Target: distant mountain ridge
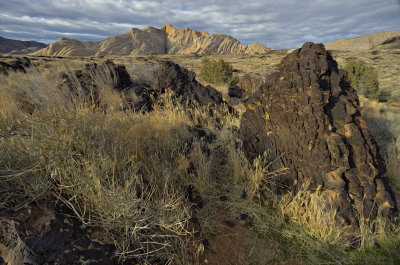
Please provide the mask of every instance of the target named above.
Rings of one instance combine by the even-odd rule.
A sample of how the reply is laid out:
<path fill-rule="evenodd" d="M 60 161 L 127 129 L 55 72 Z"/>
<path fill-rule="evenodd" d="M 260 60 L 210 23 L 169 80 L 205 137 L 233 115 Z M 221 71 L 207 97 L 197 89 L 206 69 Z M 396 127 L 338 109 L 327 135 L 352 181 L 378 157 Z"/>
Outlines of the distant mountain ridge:
<path fill-rule="evenodd" d="M 74 39 L 60 38 L 56 42 L 49 45 L 34 41 L 26 41 L 14 40 L 0 37 L 0 53 L 41 55 L 56 56 L 94 56 L 117 55 L 152 54 L 192 54 L 196 53 L 202 55 L 219 55 L 230 54 L 234 55 L 247 54 L 264 54 L 274 49 L 265 46 L 259 43 L 253 43 L 246 46 L 236 39 L 229 35 L 220 33 L 211 34 L 204 31 L 197 31 L 190 28 L 180 29 L 175 28 L 170 23 L 161 28 L 157 28 L 149 26 L 145 29 L 132 28 L 129 32 L 99 41 L 82 41 Z M 395 31 L 379 32 L 365 35 L 350 39 L 341 39 L 334 42 L 324 43 L 327 50 L 351 51 L 366 50 L 372 49 L 382 44 L 386 41 L 392 39 L 400 38 L 400 30 Z"/>
<path fill-rule="evenodd" d="M 34 55 L 76 56 L 128 55 L 135 54 L 190 54 L 194 53 L 215 55 L 228 54 L 262 54 L 272 50 L 259 43 L 255 43 L 245 46 L 236 39 L 229 35 L 219 33 L 213 34 L 203 31 L 198 31 L 188 28 L 182 29 L 178 29 L 169 24 L 160 28 L 148 27 L 144 30 L 133 28 L 127 33 L 95 42 L 89 41 L 82 41 L 71 39 L 61 38 L 55 43 L 51 44 L 45 48 L 34 53 Z"/>
<path fill-rule="evenodd" d="M 47 46 L 47 44 L 42 43 L 34 41 L 23 41 L 10 39 L 2 37 L 0 37 L 0 53 L 22 54 L 26 54 L 34 52 L 43 48 Z"/>
<path fill-rule="evenodd" d="M 326 50 L 336 50 L 349 51 L 364 50 L 368 50 L 373 48 L 381 44 L 387 40 L 395 37 L 400 36 L 400 30 L 395 31 L 380 32 L 369 34 L 350 39 L 341 39 L 334 42 L 325 43 Z"/>

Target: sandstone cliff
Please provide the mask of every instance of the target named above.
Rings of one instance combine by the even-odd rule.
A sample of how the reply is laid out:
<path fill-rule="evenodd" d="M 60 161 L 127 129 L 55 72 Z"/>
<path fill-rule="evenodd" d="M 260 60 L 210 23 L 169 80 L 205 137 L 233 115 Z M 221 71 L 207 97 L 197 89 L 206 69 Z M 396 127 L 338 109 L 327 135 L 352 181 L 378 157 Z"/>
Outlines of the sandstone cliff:
<path fill-rule="evenodd" d="M 139 54 L 190 54 L 194 53 L 203 54 L 260 54 L 268 52 L 270 49 L 261 44 L 256 43 L 245 46 L 231 36 L 219 33 L 215 34 L 210 34 L 203 31 L 200 32 L 189 28 L 182 29 L 178 29 L 169 24 L 159 29 L 153 27 L 149 27 L 143 30 L 133 28 L 127 33 L 113 37 L 110 37 L 98 42 L 81 41 L 72 39 L 61 38 L 55 43 L 51 44 L 47 47 L 32 54 L 35 55 L 74 56 L 124 55 Z"/>
<path fill-rule="evenodd" d="M 380 32 L 364 35 L 356 38 L 350 39 L 341 39 L 334 42 L 326 43 L 325 46 L 327 50 L 341 50 L 345 51 L 366 50 L 371 49 L 389 39 L 400 35 L 400 31 L 388 31 L 386 32 Z"/>

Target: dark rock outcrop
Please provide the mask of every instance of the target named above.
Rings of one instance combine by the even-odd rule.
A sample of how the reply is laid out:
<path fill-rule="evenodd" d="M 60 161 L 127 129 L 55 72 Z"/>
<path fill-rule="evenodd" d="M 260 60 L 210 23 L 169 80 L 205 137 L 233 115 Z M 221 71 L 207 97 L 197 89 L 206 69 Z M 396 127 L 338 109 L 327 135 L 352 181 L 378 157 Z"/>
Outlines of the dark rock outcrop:
<path fill-rule="evenodd" d="M 4 260 L 5 264 L 43 264 L 43 259 L 37 256 L 35 252 L 25 243 L 25 232 L 22 225 L 19 221 L 2 217 L 0 220 L 0 257 Z"/>
<path fill-rule="evenodd" d="M 177 64 L 168 61 L 160 63 L 160 66 L 158 70 L 158 75 L 157 94 L 168 94 L 172 91 L 172 98 L 180 98 L 180 102 L 184 105 L 187 101 L 192 102 L 196 102 L 201 105 L 216 104 L 221 104 L 223 100 L 222 99 L 222 94 L 214 88 L 210 86 L 205 87 L 198 82 L 195 78 L 195 73 L 181 67 Z"/>
<path fill-rule="evenodd" d="M 242 97 L 246 99 L 259 90 L 260 88 L 264 83 L 264 79 L 260 76 L 252 74 L 247 74 L 239 78 L 239 83 L 238 81 L 237 86 L 244 90 Z"/>
<path fill-rule="evenodd" d="M 108 60 L 99 65 L 95 63 L 91 64 L 86 64 L 84 69 L 75 71 L 72 76 L 64 74 L 62 83 L 59 87 L 62 89 L 71 91 L 76 96 L 86 98 L 87 101 L 101 106 L 100 97 L 102 86 L 111 84 L 113 89 L 126 95 L 133 93 L 135 96 L 135 100 L 126 97 L 128 106 L 135 111 L 146 111 L 151 110 L 153 102 L 151 98 L 152 90 L 148 84 L 136 83 L 132 82 L 129 74 L 124 65 L 115 65 L 112 61 Z"/>
<path fill-rule="evenodd" d="M 80 86 L 84 93 L 88 95 L 92 92 L 97 93 L 97 91 L 101 81 L 111 83 L 113 83 L 113 88 L 121 91 L 125 88 L 131 85 L 130 77 L 124 66 L 120 65 L 115 65 L 112 61 L 108 60 L 103 63 L 99 65 L 95 63 L 91 64 L 86 64 L 84 69 L 75 71 L 74 74 L 79 84 L 73 84 L 71 78 L 65 75 L 64 74 L 65 82 L 62 84 L 65 85 L 72 90 L 73 88 L 77 89 L 76 86 Z"/>
<path fill-rule="evenodd" d="M 63 81 L 59 87 L 60 89 L 70 91 L 76 97 L 85 98 L 87 102 L 93 103 L 96 105 L 102 105 L 100 97 L 101 87 L 105 84 L 112 84 L 112 88 L 121 93 L 125 93 L 126 106 L 124 107 L 138 111 L 148 111 L 152 110 L 154 101 L 159 101 L 166 97 L 174 99 L 178 99 L 181 104 L 194 103 L 205 106 L 209 104 L 217 105 L 223 102 L 221 93 L 210 86 L 205 87 L 195 80 L 195 73 L 181 67 L 177 64 L 168 61 L 160 63 L 155 81 L 146 83 L 132 81 L 129 74 L 126 70 L 125 66 L 114 64 L 112 61 L 108 60 L 99 65 L 95 63 L 85 65 L 84 69 L 75 71 L 72 76 L 63 74 Z"/>
<path fill-rule="evenodd" d="M 264 83 L 264 79 L 259 76 L 255 75 L 246 74 L 246 75 L 240 77 L 238 83 L 234 85 L 231 85 L 228 89 L 228 94 L 229 98 L 228 101 L 229 105 L 233 106 L 241 104 L 247 100 L 257 91 L 259 90 Z"/>
<path fill-rule="evenodd" d="M 23 264 L 30 265 L 53 264 L 63 265 L 78 264 L 136 264 L 132 261 L 121 262 L 114 254 L 116 250 L 115 245 L 103 241 L 97 237 L 95 231 L 90 231 L 90 229 L 80 227 L 78 220 L 67 217 L 61 214 L 59 207 L 54 207 L 53 203 L 43 203 L 38 206 L 33 206 L 26 209 L 15 212 L 1 213 L 0 222 L 0 258 L 6 265 L 18 265 Z"/>
<path fill-rule="evenodd" d="M 229 97 L 238 98 L 242 98 L 245 92 L 246 92 L 245 89 L 242 88 L 237 85 L 233 85 L 228 88 L 228 95 Z"/>
<path fill-rule="evenodd" d="M 337 64 L 322 44 L 305 43 L 302 47 L 287 56 L 281 61 L 278 71 L 270 75 L 265 85 L 247 101 L 247 109 L 242 118 L 240 132 L 246 154 L 250 159 L 267 152 L 267 156 L 270 161 L 278 160 L 271 166 L 276 169 L 283 167 L 289 169 L 279 179 L 281 191 L 286 189 L 295 191 L 304 184 L 310 183 L 310 190 L 318 189 L 322 203 L 320 208 L 337 210 L 336 219 L 339 224 L 349 225 L 358 230 L 358 221 L 360 216 L 370 220 L 380 216 L 391 219 L 397 207 L 387 182 L 387 175 L 376 145 L 370 134 L 368 126 L 360 113 L 359 101 L 356 93 L 347 80 L 346 73 L 338 69 Z"/>
<path fill-rule="evenodd" d="M 21 72 L 26 73 L 26 68 L 28 68 L 31 66 L 31 62 L 30 61 L 27 57 L 22 57 L 24 58 L 18 58 L 7 63 L 5 62 L 0 61 L 0 73 L 1 73 L 7 76 L 10 71 L 18 72 L 17 71 Z"/>

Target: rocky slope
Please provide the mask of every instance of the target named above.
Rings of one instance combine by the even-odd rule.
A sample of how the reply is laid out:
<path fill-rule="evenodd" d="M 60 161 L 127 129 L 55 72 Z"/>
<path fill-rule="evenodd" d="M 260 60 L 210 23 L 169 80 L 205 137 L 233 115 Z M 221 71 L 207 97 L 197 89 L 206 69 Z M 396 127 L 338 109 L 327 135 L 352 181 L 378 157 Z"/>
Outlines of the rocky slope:
<path fill-rule="evenodd" d="M 367 50 L 373 48 L 378 45 L 389 39 L 400 35 L 400 31 L 389 31 L 385 32 L 380 32 L 364 35 L 356 38 L 350 39 L 341 39 L 334 42 L 326 43 L 325 46 L 327 50 L 337 50 L 348 51 Z"/>
<path fill-rule="evenodd" d="M 34 41 L 24 41 L 9 39 L 1 37 L 0 38 L 0 53 L 22 54 L 27 54 L 41 49 L 47 46 L 46 44 Z"/>
<path fill-rule="evenodd" d="M 400 49 L 400 34 L 397 36 L 386 40 L 379 45 L 374 48 L 381 49 Z"/>
<path fill-rule="evenodd" d="M 126 55 L 137 54 L 190 54 L 194 53 L 203 54 L 263 54 L 270 50 L 261 44 L 256 43 L 246 46 L 242 44 L 237 40 L 229 35 L 217 33 L 218 34 L 210 34 L 203 31 L 199 32 L 189 28 L 183 29 L 178 29 L 169 24 L 159 29 L 153 27 L 149 27 L 143 30 L 133 28 L 127 33 L 113 37 L 107 38 L 101 41 L 95 42 L 82 41 L 71 39 L 61 38 L 55 43 L 51 44 L 47 47 L 34 53 L 34 55 L 78 56 Z"/>

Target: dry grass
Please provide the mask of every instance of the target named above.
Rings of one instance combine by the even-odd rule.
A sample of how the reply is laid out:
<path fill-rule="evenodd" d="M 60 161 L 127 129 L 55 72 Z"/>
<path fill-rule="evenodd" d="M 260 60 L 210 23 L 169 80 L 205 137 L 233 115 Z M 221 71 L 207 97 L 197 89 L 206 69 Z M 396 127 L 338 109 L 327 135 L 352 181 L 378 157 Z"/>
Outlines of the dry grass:
<path fill-rule="evenodd" d="M 2 171 L 1 183 L 7 183 L 13 190 L 13 196 L 7 200 L 2 200 L 2 206 L 6 206 L 16 200 L 24 199 L 23 204 L 35 200 L 55 198 L 60 200 L 71 208 L 84 225 L 103 228 L 107 235 L 113 239 L 119 250 L 119 255 L 140 257 L 151 261 L 152 256 L 164 253 L 163 258 L 173 260 L 177 257 L 169 255 L 172 247 L 189 233 L 184 227 L 190 216 L 190 205 L 185 199 L 183 189 L 188 181 L 186 177 L 186 164 L 180 160 L 186 146 L 185 127 L 181 120 L 171 119 L 170 113 L 160 113 L 156 116 L 151 117 L 132 115 L 93 113 L 91 108 L 82 107 L 63 112 L 58 110 L 33 116 L 27 123 L 22 123 L 15 133 L 22 135 L 11 138 L 2 138 L 1 149 L 10 151 L 1 155 Z M 179 136 L 170 134 L 174 130 L 181 131 Z M 180 253 L 179 257 L 185 256 Z"/>
<path fill-rule="evenodd" d="M 400 121 L 400 116 L 396 112 L 397 110 L 392 108 L 385 103 L 372 102 L 361 97 L 362 104 L 363 108 L 362 113 L 370 128 L 372 134 L 380 149 L 381 154 L 385 160 L 387 170 L 391 185 L 395 190 L 397 194 L 400 194 Z"/>
<path fill-rule="evenodd" d="M 314 192 L 310 191 L 308 185 L 306 185 L 294 195 L 288 194 L 283 198 L 279 205 L 280 210 L 284 216 L 288 216 L 292 218 L 293 221 L 308 228 L 310 235 L 327 244 L 341 244 L 341 239 L 344 235 L 347 228 L 338 226 L 335 219 L 336 213 L 335 209 L 325 209 L 329 206 L 322 206 L 326 204 L 321 199 L 322 186 L 321 186 Z"/>
<path fill-rule="evenodd" d="M 241 149 L 233 128 L 239 127 L 240 116 L 233 116 L 224 108 L 217 114 L 220 122 L 209 116 L 208 109 L 183 107 L 167 101 L 163 107 L 157 105 L 153 112 L 145 114 L 121 111 L 126 99 L 110 88 L 114 81 L 108 77 L 92 73 L 100 85 L 100 107 L 76 98 L 71 102 L 71 95 L 58 89 L 57 85 L 61 80 L 59 72 L 71 73 L 82 66 L 85 61 L 55 61 L 55 68 L 47 68 L 48 62 L 26 74 L 16 73 L 2 79 L 0 86 L 0 148 L 5 151 L 0 154 L 0 207 L 21 207 L 25 204 L 45 199 L 57 200 L 68 206 L 83 225 L 99 228 L 116 244 L 120 257 L 133 256 L 143 263 L 161 259 L 172 264 L 197 264 L 204 250 L 201 241 L 223 231 L 218 220 L 221 215 L 234 219 L 244 212 L 252 219 L 250 227 L 252 235 L 260 239 L 268 250 L 270 257 L 263 260 L 249 249 L 244 249 L 249 264 L 284 264 L 295 262 L 305 264 L 361 264 L 366 260 L 371 264 L 396 264 L 390 251 L 399 249 L 400 237 L 398 231 L 388 235 L 376 229 L 377 224 L 361 220 L 360 240 L 363 248 L 348 253 L 339 238 L 346 231 L 334 222 L 335 212 L 320 213 L 318 205 L 318 192 L 312 193 L 306 189 L 292 195 L 288 193 L 281 201 L 273 192 L 275 180 L 285 169 L 272 172 L 262 156 L 250 164 Z M 281 55 L 271 55 L 271 58 L 223 57 L 243 74 L 249 72 L 252 62 L 259 66 L 250 69 L 273 69 Z M 136 58 L 122 58 L 131 74 L 136 71 L 135 79 L 149 78 L 155 69 L 153 61 L 167 58 L 154 58 L 149 61 Z M 397 147 L 389 144 L 385 152 L 390 177 L 398 173 L 399 141 L 397 137 Z M 201 195 L 204 205 L 198 210 L 186 197 L 187 188 L 191 184 Z M 196 126 L 216 136 L 214 142 L 208 142 L 194 139 L 189 129 Z M 195 71 L 203 58 L 172 57 Z M 197 216 L 202 227 L 198 236 L 188 229 L 188 220 L 193 216 Z M 31 115 L 21 110 L 22 98 L 34 104 L 36 108 Z M 375 240 L 381 243 L 381 249 L 371 249 L 369 245 Z M 372 126 L 377 139 L 382 129 L 374 131 L 377 126 Z M 220 200 L 220 196 L 228 196 L 226 203 Z M 277 242 L 284 247 L 283 251 L 276 248 Z M 387 137 L 383 133 L 382 142 L 387 143 Z M 265 68 L 262 64 L 270 64 L 271 68 Z"/>
<path fill-rule="evenodd" d="M 190 142 L 188 128 L 191 124 L 188 117 L 177 107 L 157 109 L 150 114 L 126 113 L 107 109 L 107 113 L 103 112 L 104 107 L 98 108 L 82 102 L 77 105 L 71 105 L 65 101 L 60 106 L 44 96 L 56 92 L 54 87 L 43 86 L 46 82 L 38 72 L 23 75 L 17 73 L 1 86 L 1 92 L 6 94 L 11 86 L 17 93 L 9 95 L 9 105 L 1 105 L 0 138 L 0 148 L 5 151 L 0 154 L 1 185 L 0 194 L 0 207 L 11 207 L 20 208 L 29 203 L 46 199 L 59 200 L 69 207 L 85 226 L 100 227 L 115 244 L 121 257 L 132 256 L 139 260 L 152 262 L 156 257 L 177 264 L 187 264 L 191 262 L 190 250 L 185 246 L 186 239 L 191 233 L 186 230 L 187 221 L 190 217 L 190 204 L 185 197 L 185 188 L 189 182 L 187 171 L 189 164 L 185 157 Z M 19 93 L 32 91 L 30 99 L 39 106 L 32 115 L 24 114 L 18 106 Z M 107 91 L 111 81 L 94 75 L 100 82 L 102 91 Z M 12 83 L 16 76 L 26 78 L 26 82 Z M 100 98 L 110 101 L 108 93 L 101 93 Z M 29 83 L 33 77 L 37 78 L 41 82 Z"/>

